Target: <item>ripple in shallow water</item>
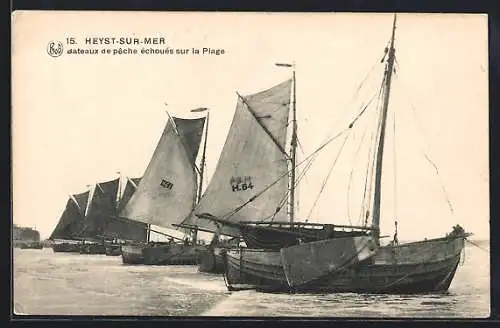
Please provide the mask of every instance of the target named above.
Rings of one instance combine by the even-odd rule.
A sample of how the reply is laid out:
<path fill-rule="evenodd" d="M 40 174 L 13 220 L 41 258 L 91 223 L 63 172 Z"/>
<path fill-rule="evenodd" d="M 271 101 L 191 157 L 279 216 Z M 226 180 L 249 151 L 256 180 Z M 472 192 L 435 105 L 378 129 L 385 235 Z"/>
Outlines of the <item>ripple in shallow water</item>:
<path fill-rule="evenodd" d="M 91 315 L 153 315 L 158 316 L 183 315 L 236 316 L 296 316 L 329 317 L 475 317 L 485 318 L 489 316 L 489 256 L 480 250 L 468 248 L 466 262 L 458 271 L 448 293 L 436 295 L 363 295 L 351 293 L 335 294 L 271 294 L 252 291 L 227 292 L 222 276 L 198 273 L 196 266 L 126 266 L 121 263 L 121 258 L 101 255 L 55 254 L 50 250 L 14 250 L 14 297 L 16 313 L 56 315 L 84 314 Z"/>

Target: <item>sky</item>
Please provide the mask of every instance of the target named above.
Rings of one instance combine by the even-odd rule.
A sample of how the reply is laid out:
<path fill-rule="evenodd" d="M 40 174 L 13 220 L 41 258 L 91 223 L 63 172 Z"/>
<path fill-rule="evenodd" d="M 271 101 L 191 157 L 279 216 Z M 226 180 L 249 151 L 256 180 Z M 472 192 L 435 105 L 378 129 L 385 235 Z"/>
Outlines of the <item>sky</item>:
<path fill-rule="evenodd" d="M 43 238 L 48 237 L 57 223 L 70 194 L 85 191 L 89 184 L 116 178 L 118 171 L 132 178 L 143 174 L 167 120 L 167 113 L 182 117 L 192 117 L 191 108 L 210 107 L 210 122 L 207 149 L 207 181 L 213 173 L 236 107 L 237 92 L 244 95 L 264 90 L 289 78 L 292 71 L 274 66 L 277 61 L 296 64 L 298 129 L 301 146 L 299 161 L 315 150 L 327 138 L 344 129 L 359 110 L 364 99 L 370 99 L 381 83 L 383 66 L 379 61 L 390 37 L 393 17 L 389 14 L 311 13 L 279 13 L 31 12 L 16 11 L 12 17 L 13 223 L 38 228 Z M 399 240 L 412 240 L 442 236 L 458 223 L 481 239 L 489 238 L 488 95 L 487 15 L 475 14 L 398 14 L 395 46 L 397 62 L 389 106 L 388 133 L 384 163 L 381 224 L 382 234 L 392 234 L 397 218 Z M 353 129 L 316 205 L 312 208 L 343 140 L 337 140 L 322 151 L 299 186 L 297 219 L 310 217 L 310 222 L 358 224 L 368 148 L 356 155 L 365 128 L 373 130 L 374 109 L 368 109 Z M 65 49 L 119 49 L 119 45 L 85 45 L 85 37 L 150 37 L 164 37 L 167 44 L 153 46 L 159 49 L 224 48 L 222 55 L 167 54 L 163 55 L 83 55 L 65 53 L 59 57 L 48 56 L 47 49 L 49 41 L 63 41 Z M 75 38 L 77 45 L 66 45 L 66 38 Z M 439 175 L 427 159 L 426 154 L 437 167 Z M 360 91 L 355 90 L 370 72 Z M 129 46 L 140 51 L 144 45 Z M 354 168 L 352 183 L 348 178 Z"/>

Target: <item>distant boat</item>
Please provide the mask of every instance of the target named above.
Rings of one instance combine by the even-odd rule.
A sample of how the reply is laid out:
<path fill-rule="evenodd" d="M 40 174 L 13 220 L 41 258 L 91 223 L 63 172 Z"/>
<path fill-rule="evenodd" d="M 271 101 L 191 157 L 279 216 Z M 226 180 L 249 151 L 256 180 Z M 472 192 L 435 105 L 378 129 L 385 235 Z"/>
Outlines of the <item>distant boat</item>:
<path fill-rule="evenodd" d="M 57 224 L 49 238 L 52 242 L 51 246 L 54 252 L 61 252 L 80 253 L 80 232 L 83 226 L 83 221 L 90 191 L 86 191 L 82 193 L 70 195 L 65 208 Z"/>
<path fill-rule="evenodd" d="M 180 239 L 151 228 L 151 225 L 173 229 L 172 224 L 178 224 L 191 212 L 196 203 L 203 176 L 205 148 L 203 150 L 202 163 L 199 169 L 196 165 L 196 159 L 206 121 L 205 117 L 190 119 L 178 118 L 169 116 L 163 132 L 155 150 L 136 191 L 120 213 L 120 217 L 148 224 L 148 233 L 147 244 L 128 245 L 122 247 L 122 259 L 124 263 L 131 264 L 161 265 L 178 264 L 196 264 L 198 260 L 198 250 L 203 247 L 197 244 L 197 233 L 196 229 L 189 231 L 192 236 Z M 168 242 L 150 242 L 150 232 L 158 233 L 170 238 Z M 200 186 L 197 182 L 197 172 L 200 176 Z M 196 109 L 195 111 L 203 111 L 206 109 Z"/>
<path fill-rule="evenodd" d="M 147 240 L 147 225 L 128 220 L 117 217 L 118 219 L 122 219 L 122 221 L 114 221 L 121 223 L 118 228 L 108 225 L 108 230 L 113 232 L 114 239 L 110 242 L 106 243 L 106 256 L 118 256 L 122 255 L 122 247 L 127 247 L 131 243 L 135 243 Z M 132 196 L 140 182 L 141 178 L 131 178 L 125 177 L 125 186 L 122 193 L 119 187 L 117 199 L 117 207 L 116 214 L 120 213 Z M 140 229 L 132 229 L 134 232 L 131 236 L 130 231 L 133 225 L 140 225 Z M 119 185 L 123 187 L 123 183 Z M 122 224 L 126 222 L 128 224 Z"/>
<path fill-rule="evenodd" d="M 115 179 L 108 181 L 96 183 L 91 190 L 90 197 L 90 201 L 86 209 L 83 225 L 80 235 L 84 240 L 80 249 L 80 254 L 95 254 L 120 255 L 121 249 L 121 245 L 118 241 L 132 240 L 133 241 L 145 241 L 147 234 L 147 225 L 133 221 L 118 217 L 117 212 L 121 208 L 120 204 L 126 205 L 134 191 L 135 183 L 133 179 L 119 177 Z M 123 196 L 121 190 L 121 186 L 124 179 L 126 180 Z M 141 179 L 135 179 L 136 183 Z"/>
<path fill-rule="evenodd" d="M 202 224 L 202 220 L 219 225 L 224 231 L 237 230 L 247 246 L 223 250 L 224 271 L 225 279 L 230 290 L 251 288 L 267 291 L 286 292 L 344 292 L 367 293 L 417 293 L 440 292 L 448 290 L 457 269 L 466 238 L 470 235 L 460 225 L 455 225 L 450 233 L 444 237 L 400 244 L 397 238 L 397 220 L 393 241 L 384 247 L 380 243 L 380 210 L 382 189 L 381 184 L 387 116 L 389 105 L 392 75 L 394 74 L 396 17 L 394 17 L 391 39 L 382 59 L 385 69 L 379 96 L 381 106 L 378 114 L 376 138 L 369 166 L 374 168 L 374 176 L 367 169 L 366 178 L 369 188 L 365 189 L 366 199 L 370 199 L 365 208 L 365 224 L 361 226 L 295 222 L 294 196 L 296 183 L 295 172 L 297 166 L 295 152 L 297 141 L 297 128 L 295 116 L 295 91 L 292 103 L 293 112 L 290 162 L 289 215 L 288 220 L 281 220 L 259 203 L 268 197 L 267 190 L 251 179 L 251 183 L 265 191 L 255 195 L 249 195 L 234 206 L 234 211 L 224 216 L 218 209 L 229 198 L 214 194 L 216 206 L 206 207 L 206 214 L 198 210 L 196 226 Z M 267 184 L 267 189 L 288 178 L 288 174 L 278 162 L 260 171 L 283 172 L 283 176 L 275 175 L 275 181 Z M 354 118 L 344 131 L 347 135 L 366 111 L 367 104 Z M 253 211 L 257 214 L 245 223 L 242 218 L 245 211 Z M 282 209 L 282 202 L 275 202 L 276 214 Z M 280 144 L 275 144 L 274 151 L 281 150 Z M 252 134 L 252 141 L 260 137 L 256 134 Z M 292 79 L 295 90 L 295 71 Z M 371 218 L 371 226 L 366 225 Z M 282 161 L 287 157 L 285 152 Z"/>
<path fill-rule="evenodd" d="M 25 227 L 20 227 L 14 224 L 13 227 L 13 246 L 22 249 L 42 249 L 43 245 L 40 241 L 40 233 L 36 229 Z"/>

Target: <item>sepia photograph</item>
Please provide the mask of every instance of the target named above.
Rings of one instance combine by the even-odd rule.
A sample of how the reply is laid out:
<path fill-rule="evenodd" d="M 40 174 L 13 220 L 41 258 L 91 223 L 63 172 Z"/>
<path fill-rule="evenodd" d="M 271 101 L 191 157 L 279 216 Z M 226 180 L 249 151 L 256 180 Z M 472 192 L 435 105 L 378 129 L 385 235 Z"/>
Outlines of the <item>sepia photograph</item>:
<path fill-rule="evenodd" d="M 32 315 L 147 316 L 365 318 L 486 318 L 490 316 L 490 275 L 488 71 L 488 16 L 484 14 L 365 13 L 14 11 L 12 17 L 12 313 L 23 318 Z"/>

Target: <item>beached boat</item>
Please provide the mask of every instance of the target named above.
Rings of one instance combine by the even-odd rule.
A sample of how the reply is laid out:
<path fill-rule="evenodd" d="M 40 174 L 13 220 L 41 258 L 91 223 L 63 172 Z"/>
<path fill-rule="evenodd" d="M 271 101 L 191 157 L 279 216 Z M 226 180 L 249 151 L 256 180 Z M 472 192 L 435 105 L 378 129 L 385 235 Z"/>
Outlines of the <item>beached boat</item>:
<path fill-rule="evenodd" d="M 296 132 L 295 105 L 293 108 L 291 152 L 289 220 L 266 222 L 266 216 L 261 216 L 260 222 L 239 222 L 211 212 L 198 214 L 198 218 L 238 230 L 247 246 L 225 250 L 223 258 L 228 289 L 253 288 L 266 291 L 309 292 L 402 293 L 442 292 L 448 289 L 457 269 L 466 238 L 470 235 L 459 225 L 455 225 L 450 233 L 443 237 L 400 244 L 397 238 L 397 221 L 395 221 L 394 241 L 382 247 L 380 231 L 381 184 L 387 116 L 389 105 L 392 75 L 394 74 L 396 17 L 395 16 L 391 37 L 380 64 L 385 66 L 381 88 L 377 93 L 381 105 L 376 124 L 377 129 L 374 150 L 368 165 L 375 170 L 367 170 L 365 186 L 369 184 L 371 188 L 365 188 L 365 195 L 370 201 L 365 209 L 366 217 L 364 226 L 312 224 L 307 222 L 294 222 L 294 206 L 295 170 L 297 166 L 295 160 Z M 368 111 L 366 104 L 342 132 L 347 137 L 358 121 Z M 240 212 L 248 205 L 255 204 L 258 199 L 267 196 L 257 195 L 242 204 L 234 210 Z M 293 72 L 293 85 L 295 90 L 295 72 Z M 291 104 L 295 104 L 295 93 Z M 371 218 L 371 227 L 367 224 Z"/>
<path fill-rule="evenodd" d="M 83 222 L 90 192 L 91 191 L 84 191 L 86 192 L 70 195 L 65 208 L 60 218 L 49 239 L 52 241 L 51 246 L 54 252 L 59 252 L 80 253 L 80 232 L 83 226 Z"/>
<path fill-rule="evenodd" d="M 199 269 L 203 272 L 220 272 L 220 252 L 229 246 L 220 244 L 217 240 L 218 236 L 223 236 L 236 238 L 233 242 L 239 244 L 240 231 L 238 227 L 225 223 L 235 223 L 273 217 L 279 220 L 285 220 L 287 216 L 285 203 L 287 199 L 288 189 L 288 165 L 289 155 L 285 152 L 287 129 L 289 117 L 292 79 L 288 79 L 271 87 L 255 93 L 244 96 L 237 94 L 236 108 L 227 137 L 214 173 L 202 197 L 190 216 L 183 221 L 181 226 L 197 228 L 201 230 L 215 233 L 212 246 L 200 254 L 202 264 Z M 209 217 L 220 218 L 220 221 L 205 219 L 205 213 L 210 213 Z M 258 195 L 263 195 L 259 198 L 254 198 Z"/>
<path fill-rule="evenodd" d="M 146 224 L 125 219 L 117 216 L 117 211 L 120 207 L 120 203 L 124 203 L 128 200 L 125 197 L 128 185 L 134 181 L 126 177 L 126 182 L 123 195 L 121 186 L 124 178 L 120 176 L 121 177 L 108 181 L 96 183 L 91 189 L 90 195 L 90 199 L 85 212 L 85 217 L 80 235 L 84 240 L 81 246 L 80 254 L 106 254 L 106 247 L 113 249 L 121 249 L 121 245 L 112 241 L 117 240 L 122 240 L 145 241 L 147 233 L 147 228 Z"/>
<path fill-rule="evenodd" d="M 166 125 L 155 150 L 136 191 L 120 213 L 120 217 L 143 223 L 148 225 L 148 236 L 152 231 L 170 238 L 169 242 L 151 242 L 149 236 L 147 244 L 122 247 L 122 258 L 125 264 L 131 262 L 137 263 L 141 262 L 148 265 L 191 264 L 198 263 L 198 250 L 205 248 L 197 243 L 197 229 L 185 229 L 191 235 L 184 238 L 178 238 L 151 228 L 152 225 L 170 229 L 174 229 L 173 224 L 178 224 L 191 212 L 197 201 L 197 195 L 200 191 L 203 178 L 204 159 L 205 147 L 204 148 L 200 168 L 195 164 L 202 137 L 203 129 L 207 129 L 206 122 L 209 120 L 205 117 L 188 119 L 169 116 Z M 205 108 L 193 109 L 192 112 L 205 112 Z M 196 174 L 200 174 L 199 185 Z M 139 257 L 139 248 L 142 252 Z"/>
<path fill-rule="evenodd" d="M 142 253 L 142 249 L 143 249 L 145 245 L 135 244 L 131 244 L 133 245 L 125 245 L 121 246 L 121 250 L 122 262 L 125 264 L 144 264 L 144 258 Z"/>
<path fill-rule="evenodd" d="M 36 229 L 27 227 L 21 227 L 14 224 L 13 227 L 13 232 L 12 237 L 13 246 L 22 249 L 42 249 L 43 245 L 40 241 L 40 233 Z"/>

